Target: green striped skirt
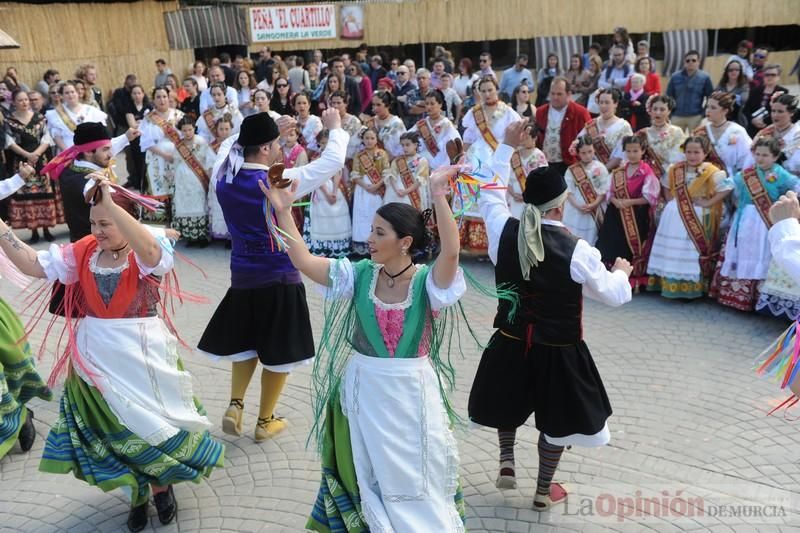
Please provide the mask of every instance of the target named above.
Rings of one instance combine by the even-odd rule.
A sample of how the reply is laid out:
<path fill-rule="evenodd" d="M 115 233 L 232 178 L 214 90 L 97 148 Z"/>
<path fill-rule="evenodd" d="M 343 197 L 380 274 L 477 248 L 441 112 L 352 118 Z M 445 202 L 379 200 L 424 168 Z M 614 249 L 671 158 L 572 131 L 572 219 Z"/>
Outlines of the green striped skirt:
<path fill-rule="evenodd" d="M 29 344 L 24 338 L 25 332 L 22 324 L 15 312 L 0 298 L 0 460 L 5 456 L 17 440 L 20 430 L 27 418 L 27 410 L 23 406 L 34 397 L 50 401 L 53 395 L 36 370 Z"/>
<path fill-rule="evenodd" d="M 39 468 L 43 472 L 64 474 L 72 472 L 75 477 L 108 492 L 117 488 L 129 488 L 133 507 L 148 501 L 151 483 L 161 486 L 187 481 L 199 482 L 201 478 L 208 477 L 214 468 L 223 466 L 224 446 L 210 437 L 209 432 L 189 432 L 184 430 L 154 447 L 134 434 L 119 422 L 98 390 L 85 382 L 73 372 L 67 379 L 60 405 L 60 413 L 47 438 Z M 195 403 L 200 414 L 206 413 L 195 397 Z"/>

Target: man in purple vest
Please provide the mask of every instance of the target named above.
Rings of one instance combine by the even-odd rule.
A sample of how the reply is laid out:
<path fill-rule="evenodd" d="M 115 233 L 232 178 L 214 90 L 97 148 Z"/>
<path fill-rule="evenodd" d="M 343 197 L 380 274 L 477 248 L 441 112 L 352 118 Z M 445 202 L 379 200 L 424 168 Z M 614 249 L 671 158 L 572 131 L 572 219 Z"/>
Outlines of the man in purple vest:
<path fill-rule="evenodd" d="M 222 428 L 227 434 L 241 435 L 245 392 L 258 363 L 262 364 L 260 406 L 254 439 L 259 442 L 271 438 L 287 427 L 285 420 L 274 416 L 274 409 L 288 375 L 294 368 L 311 362 L 315 352 L 304 286 L 300 275 L 285 252 L 279 250 L 267 226 L 264 209 L 264 196 L 259 187 L 260 180 L 268 184 L 268 171 L 271 166 L 282 162 L 282 150 L 278 142 L 280 131 L 294 126 L 294 119 L 281 117 L 278 125 L 266 112 L 244 118 L 238 137 L 229 138 L 221 147 L 211 176 L 232 241 L 231 266 L 231 286 L 210 321 L 197 347 L 213 359 L 232 361 L 231 403 L 223 418 Z M 330 132 L 328 145 L 319 158 L 310 164 L 283 171 L 283 178 L 298 181 L 297 198 L 309 194 L 343 167 L 349 136 L 342 128 L 338 110 L 328 109 L 322 115 L 322 123 Z"/>

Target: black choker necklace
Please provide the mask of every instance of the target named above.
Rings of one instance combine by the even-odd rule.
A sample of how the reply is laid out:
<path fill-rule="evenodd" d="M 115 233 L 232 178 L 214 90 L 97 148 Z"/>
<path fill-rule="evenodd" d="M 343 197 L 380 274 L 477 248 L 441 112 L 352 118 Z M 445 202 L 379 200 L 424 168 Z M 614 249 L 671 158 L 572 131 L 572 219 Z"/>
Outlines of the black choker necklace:
<path fill-rule="evenodd" d="M 414 265 L 412 261 L 408 266 L 398 273 L 399 274 L 393 275 L 389 274 L 385 267 L 382 267 L 382 270 L 387 277 L 389 278 L 387 282 L 388 287 L 393 288 L 395 284 L 394 280 L 401 275 L 407 271 Z"/>
<path fill-rule="evenodd" d="M 128 247 L 128 243 L 124 243 L 126 244 L 121 247 L 116 249 L 111 249 L 112 257 L 114 260 L 118 260 L 119 256 L 119 252 L 127 248 Z"/>

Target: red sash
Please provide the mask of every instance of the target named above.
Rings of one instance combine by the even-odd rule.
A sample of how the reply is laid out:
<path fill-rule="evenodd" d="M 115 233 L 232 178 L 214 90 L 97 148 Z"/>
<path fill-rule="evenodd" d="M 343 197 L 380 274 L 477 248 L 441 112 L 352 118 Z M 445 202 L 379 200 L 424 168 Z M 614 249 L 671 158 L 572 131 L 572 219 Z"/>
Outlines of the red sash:
<path fill-rule="evenodd" d="M 485 142 L 494 150 L 496 150 L 499 144 L 491 130 L 486 119 L 482 106 L 479 103 L 472 108 L 474 118 L 477 126 Z"/>
<path fill-rule="evenodd" d="M 674 187 L 674 194 L 680 216 L 686 229 L 700 256 L 699 261 L 703 277 L 711 277 L 717 261 L 716 257 L 712 257 L 712 244 L 706 237 L 704 226 L 697 216 L 686 180 L 686 174 L 687 162 L 673 166 L 670 170 L 670 180 Z"/>
<path fill-rule="evenodd" d="M 406 189 L 414 185 L 416 181 L 409 168 L 404 156 L 401 156 L 396 159 L 396 164 L 400 174 L 403 184 Z M 418 189 L 408 193 L 413 206 L 419 211 L 422 211 L 421 197 Z"/>
<path fill-rule="evenodd" d="M 209 184 L 210 179 L 201 163 L 197 159 L 192 152 L 190 147 L 183 142 L 177 129 L 155 112 L 151 112 L 147 116 L 150 120 L 160 128 L 164 134 L 174 145 L 177 151 L 187 165 L 193 172 L 207 193 Z"/>
<path fill-rule="evenodd" d="M 569 167 L 585 203 L 590 204 L 596 201 L 598 196 L 591 182 L 580 163 L 576 163 Z M 598 228 L 602 225 L 603 217 L 602 211 L 599 209 L 595 209 L 592 213 L 593 218 Z"/>
<path fill-rule="evenodd" d="M 73 251 L 78 267 L 78 274 L 80 285 L 87 305 L 98 318 L 120 318 L 124 316 L 136 296 L 139 279 L 139 269 L 136 261 L 129 252 L 129 266 L 122 273 L 117 287 L 108 305 L 104 303 L 97 286 L 95 277 L 89 268 L 89 261 L 97 246 L 97 242 L 94 236 L 89 235 L 72 244 Z"/>
<path fill-rule="evenodd" d="M 349 198 L 350 192 L 348 188 L 343 179 L 341 179 L 338 184 L 338 188 L 342 193 L 346 201 L 349 203 Z"/>
<path fill-rule="evenodd" d="M 525 190 L 525 186 L 527 177 L 524 170 L 521 157 L 518 151 L 515 149 L 511 158 L 510 164 L 513 171 L 517 179 L 520 186 L 520 189 L 523 193 Z"/>
<path fill-rule="evenodd" d="M 368 176 L 373 185 L 383 182 L 383 179 L 375 166 L 372 156 L 365 151 L 361 151 L 357 156 L 360 163 L 364 170 L 364 174 Z M 376 192 L 382 197 L 386 187 L 382 187 Z"/>
<path fill-rule="evenodd" d="M 608 163 L 608 162 L 611 157 L 611 153 L 606 144 L 604 138 L 600 133 L 595 118 L 586 123 L 585 127 L 587 134 L 591 137 L 595 152 L 599 160 L 604 164 Z"/>
<path fill-rule="evenodd" d="M 651 167 L 655 176 L 656 176 L 660 181 L 664 174 L 664 165 L 662 160 L 653 148 L 649 141 L 646 129 L 638 131 L 637 135 L 644 140 L 647 147 L 644 153 L 643 158 Z"/>
<path fill-rule="evenodd" d="M 700 126 L 693 131 L 693 136 L 701 136 L 707 138 L 709 142 L 709 152 L 707 155 L 706 160 L 721 169 L 726 169 L 727 167 L 720 157 L 715 148 L 714 144 L 709 136 L 705 126 Z"/>
<path fill-rule="evenodd" d="M 776 137 L 775 132 L 776 129 L 774 124 L 770 124 L 772 125 L 767 126 L 761 130 L 757 133 L 754 139 L 755 140 L 763 137 L 770 136 Z"/>
<path fill-rule="evenodd" d="M 620 214 L 623 227 L 627 243 L 632 253 L 632 259 L 631 263 L 634 268 L 634 272 L 641 272 L 643 258 L 642 254 L 644 249 L 636 220 L 634 208 L 632 205 L 627 207 L 618 209 Z M 624 168 L 618 168 L 613 171 L 613 183 L 615 195 L 618 199 L 630 199 L 627 188 L 627 177 Z"/>
<path fill-rule="evenodd" d="M 216 122 L 213 115 L 212 111 L 209 109 L 203 113 L 203 117 L 205 121 L 207 127 L 209 131 L 213 134 L 215 130 Z"/>
<path fill-rule="evenodd" d="M 768 213 L 772 205 L 772 202 L 768 194 L 755 169 L 752 167 L 743 171 L 744 183 L 760 216 L 769 229 L 772 224 L 769 218 Z"/>
<path fill-rule="evenodd" d="M 440 152 L 434 136 L 425 118 L 416 123 L 417 130 L 425 143 L 427 149 L 430 154 L 435 157 Z"/>

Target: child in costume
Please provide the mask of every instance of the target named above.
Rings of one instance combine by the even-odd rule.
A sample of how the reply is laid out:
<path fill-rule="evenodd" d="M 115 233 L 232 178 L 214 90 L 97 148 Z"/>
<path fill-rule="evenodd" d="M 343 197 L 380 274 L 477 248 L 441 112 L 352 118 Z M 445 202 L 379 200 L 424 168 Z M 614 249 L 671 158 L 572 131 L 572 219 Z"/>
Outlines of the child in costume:
<path fill-rule="evenodd" d="M 350 182 L 353 188 L 353 252 L 358 255 L 368 255 L 368 247 L 366 242 L 371 230 L 371 226 L 374 215 L 377 210 L 383 203 L 383 196 L 385 189 L 384 181 L 385 173 L 389 168 L 389 159 L 386 151 L 378 147 L 378 135 L 376 130 L 369 128 L 362 131 L 361 136 L 365 149 L 356 154 L 350 176 Z"/>
<path fill-rule="evenodd" d="M 351 219 L 349 211 L 347 188 L 343 181 L 343 170 L 337 173 L 329 180 L 322 183 L 311 195 L 310 249 L 313 254 L 336 258 L 345 257 L 350 253 L 352 232 Z M 329 135 L 328 130 L 322 130 L 316 139 L 320 152 L 324 150 L 328 143 Z"/>
<path fill-rule="evenodd" d="M 800 180 L 776 163 L 781 151 L 779 142 L 775 138 L 768 137 L 757 140 L 752 146 L 756 165 L 734 175 L 736 208 L 727 238 L 725 247 L 712 283 L 711 293 L 721 304 L 745 311 L 752 311 L 756 302 L 759 283 L 767 277 L 771 257 L 767 235 L 770 224 L 768 217 L 769 206 L 783 193 L 800 188 Z"/>
<path fill-rule="evenodd" d="M 646 139 L 635 135 L 623 138 L 622 143 L 627 163 L 613 170 L 608 196 L 609 204 L 606 210 L 604 221 L 598 233 L 597 248 L 601 253 L 604 261 L 608 266 L 612 265 L 618 256 L 630 261 L 633 267 L 633 273 L 630 278 L 633 288 L 646 287 L 647 281 L 646 269 L 652 237 L 654 232 L 653 215 L 661 193 L 660 184 L 649 165 L 642 160 L 646 147 Z"/>
<path fill-rule="evenodd" d="M 610 176 L 604 164 L 595 158 L 595 152 L 591 137 L 584 136 L 579 138 L 575 147 L 579 161 L 568 168 L 564 176 L 569 192 L 564 212 L 563 223 L 573 234 L 586 240 L 593 247 L 597 239 L 598 229 L 603 223 L 606 206 L 606 198 L 610 185 Z"/>
<path fill-rule="evenodd" d="M 661 182 L 667 202 L 660 219 L 651 251 L 647 271 L 651 276 L 648 286 L 649 290 L 660 290 L 662 296 L 669 298 L 700 298 L 708 290 L 721 243 L 721 229 L 725 208 L 724 201 L 734 188 L 732 180 L 726 176 L 725 171 L 706 161 L 709 145 L 707 138 L 692 136 L 685 141 L 683 147 L 686 161 L 671 165 Z"/>
<path fill-rule="evenodd" d="M 406 132 L 399 139 L 404 153 L 392 161 L 390 169 L 385 178 L 386 187 L 383 200 L 385 204 L 396 202 L 407 204 L 421 212 L 430 207 L 429 189 L 428 185 L 429 167 L 427 160 L 419 154 L 419 134 L 412 132 Z"/>

